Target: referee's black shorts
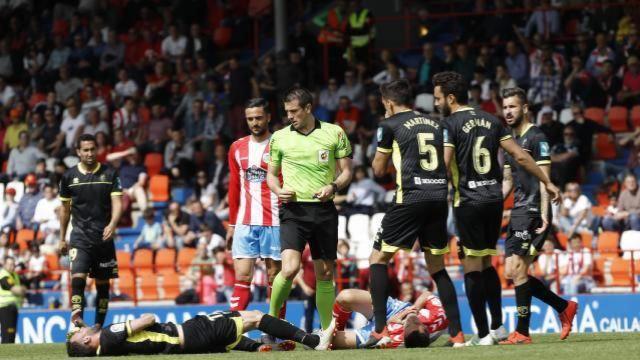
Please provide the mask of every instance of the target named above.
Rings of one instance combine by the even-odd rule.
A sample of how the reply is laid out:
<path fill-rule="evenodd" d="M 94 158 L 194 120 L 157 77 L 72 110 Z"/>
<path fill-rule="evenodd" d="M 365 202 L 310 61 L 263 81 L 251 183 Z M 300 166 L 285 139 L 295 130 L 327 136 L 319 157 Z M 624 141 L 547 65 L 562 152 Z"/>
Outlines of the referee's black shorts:
<path fill-rule="evenodd" d="M 424 251 L 428 251 L 435 255 L 442 255 L 449 252 L 447 228 L 448 205 L 446 200 L 443 201 L 423 202 L 411 204 L 393 204 L 388 210 L 384 216 L 375 238 L 373 248 L 379 251 L 394 253 L 400 249 L 411 249 L 418 238 L 420 246 Z"/>
<path fill-rule="evenodd" d="M 118 270 L 115 247 L 113 240 L 108 241 L 102 241 L 97 245 L 92 245 L 88 247 L 78 247 L 73 244 L 69 251 L 71 274 L 81 273 L 85 274 L 89 274 L 89 277 L 99 279 L 105 279 L 118 278 Z"/>
<path fill-rule="evenodd" d="M 502 202 L 490 203 L 467 205 L 454 208 L 455 221 L 463 251 L 465 256 L 478 256 L 497 255 L 496 246 L 499 237 L 502 220 L 503 206 Z"/>
<path fill-rule="evenodd" d="M 335 260 L 337 256 L 338 228 L 338 213 L 333 202 L 308 203 L 298 202 L 292 202 L 288 203 L 283 203 L 280 208 L 280 232 L 281 250 L 290 249 L 302 252 L 308 242 L 311 252 L 311 256 L 313 260 Z"/>

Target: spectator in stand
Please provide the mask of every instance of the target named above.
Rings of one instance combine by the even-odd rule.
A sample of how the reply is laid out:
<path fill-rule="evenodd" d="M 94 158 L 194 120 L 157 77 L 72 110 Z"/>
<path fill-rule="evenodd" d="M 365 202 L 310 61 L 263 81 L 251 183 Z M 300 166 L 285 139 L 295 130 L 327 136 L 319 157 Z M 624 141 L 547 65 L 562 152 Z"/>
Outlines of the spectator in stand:
<path fill-rule="evenodd" d="M 556 251 L 553 241 L 547 239 L 544 243 L 542 248 L 543 252 L 539 256 L 537 260 L 539 272 L 539 280 L 543 282 L 546 286 L 550 288 L 552 284 L 556 281 L 556 256 L 561 253 L 557 250 Z"/>
<path fill-rule="evenodd" d="M 607 41 L 607 34 L 603 33 L 598 33 L 595 38 L 596 43 L 596 47 L 591 53 L 587 61 L 586 66 L 587 70 L 595 77 L 599 77 L 603 71 L 604 63 L 607 61 L 616 62 L 615 52 L 608 46 Z"/>
<path fill-rule="evenodd" d="M 217 192 L 218 198 L 221 199 L 226 195 L 228 187 L 229 177 L 229 170 L 227 158 L 227 151 L 224 145 L 220 144 L 216 144 L 214 151 L 214 160 L 211 164 L 209 173 L 212 178 L 212 184 L 215 188 Z"/>
<path fill-rule="evenodd" d="M 192 101 L 191 110 L 185 117 L 183 122 L 184 124 L 186 141 L 192 143 L 195 149 L 208 153 L 211 153 L 211 147 L 207 148 L 205 143 L 203 145 L 206 118 L 205 120 L 204 103 L 201 98 L 196 98 Z"/>
<path fill-rule="evenodd" d="M 253 94 L 258 92 L 258 87 L 251 69 L 241 64 L 237 55 L 233 55 L 228 61 L 218 65 L 216 68 L 216 72 L 221 75 L 225 76 L 228 80 L 229 121 L 228 122 L 232 129 L 235 137 L 240 137 L 245 135 L 247 131 L 244 111 L 244 107 L 247 101 L 251 98 Z"/>
<path fill-rule="evenodd" d="M 69 57 L 72 51 L 66 46 L 63 39 L 60 35 L 53 36 L 54 48 L 50 54 L 47 62 L 45 66 L 44 70 L 48 72 L 55 72 L 61 67 L 66 64 Z"/>
<path fill-rule="evenodd" d="M 99 114 L 102 118 L 108 118 L 108 110 L 107 105 L 105 101 L 100 95 L 96 94 L 96 90 L 93 85 L 87 85 L 82 92 L 80 97 L 84 100 L 82 104 L 81 110 L 82 114 L 86 117 L 89 111 L 93 109 L 98 110 Z"/>
<path fill-rule="evenodd" d="M 229 143 L 233 137 L 229 130 L 227 120 L 224 113 L 218 110 L 218 106 L 212 103 L 207 103 L 206 106 L 204 131 L 202 140 L 206 142 L 207 146 L 203 151 L 207 153 L 211 153 L 212 144 L 217 141 L 220 141 L 225 144 Z"/>
<path fill-rule="evenodd" d="M 640 193 L 636 176 L 631 172 L 624 177 L 624 185 L 618 199 L 617 206 L 618 211 L 614 214 L 604 217 L 602 225 L 605 231 L 622 231 L 631 230 L 640 231 Z"/>
<path fill-rule="evenodd" d="M 346 203 L 345 210 L 344 210 L 347 215 L 358 214 L 363 214 L 372 215 L 377 204 L 382 203 L 387 191 L 373 180 L 368 177 L 367 171 L 365 166 L 359 166 L 354 168 L 354 177 L 353 181 L 350 185 L 345 199 Z"/>
<path fill-rule="evenodd" d="M 0 202 L 0 233 L 7 233 L 15 228 L 18 206 L 14 199 L 17 191 L 13 188 L 9 187 L 4 191 L 5 198 L 3 202 Z"/>
<path fill-rule="evenodd" d="M 138 94 L 138 86 L 134 80 L 129 78 L 128 72 L 125 68 L 121 68 L 118 73 L 118 81 L 115 85 L 115 89 L 114 90 L 116 95 L 119 100 L 129 97 L 136 97 Z"/>
<path fill-rule="evenodd" d="M 55 83 L 54 87 L 56 95 L 57 101 L 63 102 L 70 98 L 74 96 L 83 88 L 83 84 L 81 80 L 76 77 L 71 77 L 67 64 L 63 64 L 59 69 L 59 79 Z"/>
<path fill-rule="evenodd" d="M 38 245 L 32 245 L 31 248 L 31 252 L 26 268 L 26 274 L 24 274 L 25 280 L 25 286 L 31 289 L 37 289 L 41 288 L 40 283 L 46 276 L 48 269 L 47 262 L 45 256 L 42 254 Z M 34 300 L 30 299 L 30 303 Z"/>
<path fill-rule="evenodd" d="M 20 134 L 24 131 L 28 131 L 28 126 L 23 120 L 22 122 L 22 117 L 18 109 L 12 109 L 9 113 L 9 118 L 11 123 L 7 127 L 4 134 L 3 145 L 3 150 L 2 152 L 6 154 L 19 145 L 20 139 Z"/>
<path fill-rule="evenodd" d="M 197 291 L 202 304 L 213 305 L 217 303 L 216 300 L 216 282 L 214 278 L 215 273 L 212 264 L 212 259 L 208 250 L 206 244 L 199 244 L 194 257 L 191 262 L 187 276 L 192 284 L 192 289 L 197 287 Z M 199 303 L 200 301 L 195 301 L 195 303 Z"/>
<path fill-rule="evenodd" d="M 605 133 L 610 134 L 614 143 L 616 142 L 615 135 L 611 129 L 592 120 L 584 117 L 584 112 L 581 106 L 577 105 L 572 105 L 571 107 L 573 118 L 573 120 L 566 125 L 574 128 L 579 146 L 580 162 L 584 169 L 587 169 L 589 164 L 592 159 L 592 152 L 593 136 L 597 133 Z"/>
<path fill-rule="evenodd" d="M 235 282 L 235 271 L 233 265 L 233 261 L 230 253 L 226 251 L 224 247 L 221 246 L 213 249 L 214 261 L 215 277 L 217 285 L 217 303 L 225 303 L 230 300 L 233 292 L 233 286 Z"/>
<path fill-rule="evenodd" d="M 163 224 L 163 233 L 165 234 L 167 241 L 167 247 L 181 249 L 183 246 L 183 239 L 187 234 L 189 230 L 190 217 L 189 214 L 183 211 L 179 203 L 175 201 L 171 201 L 168 207 Z"/>
<path fill-rule="evenodd" d="M 633 171 L 636 168 L 640 166 L 640 127 L 637 127 L 633 133 L 628 133 L 621 138 L 618 142 L 619 146 L 629 148 L 630 152 L 626 168 Z"/>
<path fill-rule="evenodd" d="M 346 96 L 341 96 L 339 102 L 339 108 L 336 114 L 334 123 L 338 125 L 344 129 L 351 142 L 357 141 L 357 136 L 356 131 L 361 119 L 360 109 L 352 105 L 351 100 Z"/>
<path fill-rule="evenodd" d="M 495 81 L 499 87 L 499 93 L 502 93 L 504 89 L 509 88 L 513 88 L 517 86 L 515 80 L 511 76 L 508 71 L 506 66 L 499 63 L 496 67 L 496 74 Z"/>
<path fill-rule="evenodd" d="M 571 59 L 571 70 L 565 78 L 563 84 L 567 95 L 565 97 L 575 103 L 581 102 L 586 104 L 604 106 L 604 100 L 602 96 L 597 96 L 597 86 L 592 75 L 587 71 L 583 65 L 583 61 L 577 56 L 573 56 Z"/>
<path fill-rule="evenodd" d="M 12 86 L 6 84 L 4 77 L 0 76 L 0 102 L 4 108 L 11 108 L 14 102 L 16 95 L 15 91 Z"/>
<path fill-rule="evenodd" d="M 171 140 L 165 145 L 164 156 L 165 168 L 170 170 L 174 180 L 190 181 L 194 166 L 193 160 L 194 156 L 194 150 L 193 145 L 185 140 L 184 131 L 183 129 L 174 127 L 171 131 Z"/>
<path fill-rule="evenodd" d="M 577 233 L 573 233 L 569 238 L 569 248 L 560 257 L 560 268 L 561 282 L 563 293 L 569 296 L 576 295 L 580 293 L 590 292 L 594 284 L 592 276 L 593 264 L 593 257 L 589 248 L 584 248 L 582 236 Z"/>
<path fill-rule="evenodd" d="M 29 229 L 37 230 L 39 224 L 34 219 L 34 215 L 37 204 L 44 196 L 38 191 L 37 180 L 34 174 L 29 174 L 24 178 L 25 192 L 19 202 L 17 211 L 16 226 L 16 230 Z"/>
<path fill-rule="evenodd" d="M 158 250 L 164 247 L 164 238 L 161 224 L 155 220 L 155 213 L 153 208 L 147 208 L 143 210 L 144 224 L 139 235 L 135 241 L 133 246 L 135 250 L 140 249 L 150 249 L 154 251 Z"/>
<path fill-rule="evenodd" d="M 106 44 L 101 54 L 99 64 L 99 69 L 103 76 L 110 78 L 115 76 L 119 67 L 124 63 L 125 45 L 117 40 L 117 34 L 115 30 L 109 30 L 108 32 Z"/>
<path fill-rule="evenodd" d="M 471 86 L 475 85 L 479 86 L 481 90 L 480 97 L 482 101 L 487 101 L 491 99 L 490 88 L 492 84 L 491 80 L 486 77 L 485 68 L 481 66 L 476 66 L 474 70 L 473 76 L 473 80 L 471 82 Z"/>
<path fill-rule="evenodd" d="M 202 170 L 199 170 L 196 175 L 196 180 L 194 188 L 194 198 L 199 200 L 203 206 L 207 210 L 213 210 L 212 207 L 217 201 L 217 192 L 212 182 L 210 182 L 206 172 Z"/>
<path fill-rule="evenodd" d="M 540 34 L 545 40 L 549 40 L 554 35 L 558 34 L 561 30 L 560 15 L 557 10 L 551 6 L 551 0 L 542 0 L 540 5 L 531 15 L 525 27 L 525 34 L 529 39 L 534 33 L 534 28 L 536 33 Z"/>
<path fill-rule="evenodd" d="M 338 289 L 343 289 L 358 288 L 358 270 L 356 262 L 351 257 L 349 253 L 350 249 L 349 243 L 344 240 L 339 240 L 337 248 L 338 264 L 339 270 L 337 274 Z"/>
<path fill-rule="evenodd" d="M 0 40 L 0 76 L 8 77 L 12 77 L 14 74 L 14 66 L 10 50 L 7 44 L 7 41 L 3 39 L 4 40 Z"/>
<path fill-rule="evenodd" d="M 591 218 L 591 209 L 592 205 L 590 201 L 585 195 L 581 193 L 580 185 L 574 181 L 566 184 L 564 199 L 560 205 L 560 209 L 558 219 L 558 228 L 570 238 L 577 233 L 588 232 L 589 230 Z"/>
<path fill-rule="evenodd" d="M 150 121 L 142 124 L 141 130 L 146 138 L 143 144 L 142 148 L 147 152 L 161 153 L 164 151 L 166 143 L 170 140 L 170 131 L 173 125 L 173 121 L 167 116 L 164 106 L 158 102 L 151 105 L 151 114 Z"/>
<path fill-rule="evenodd" d="M 505 64 L 509 74 L 515 81 L 519 85 L 517 86 L 523 87 L 529 83 L 528 78 L 527 58 L 525 54 L 519 49 L 515 41 L 511 40 L 512 41 L 508 41 L 506 47 L 507 55 L 505 59 Z"/>
<path fill-rule="evenodd" d="M 406 77 L 405 71 L 394 61 L 390 61 L 386 63 L 386 68 L 377 74 L 373 78 L 373 82 L 378 85 L 384 84 L 394 80 L 402 79 Z"/>
<path fill-rule="evenodd" d="M 123 129 L 123 135 L 128 139 L 136 143 L 141 139 L 137 138 L 140 133 L 139 129 L 140 125 L 140 121 L 136 109 L 136 103 L 134 99 L 130 97 L 124 98 L 124 105 L 113 113 L 112 124 L 114 130 L 119 129 Z"/>
<path fill-rule="evenodd" d="M 629 56 L 626 63 L 627 67 L 624 72 L 622 85 L 622 89 L 617 96 L 619 102 L 624 104 L 627 106 L 631 106 L 640 104 L 640 67 L 638 55 L 634 54 Z"/>
<path fill-rule="evenodd" d="M 206 225 L 206 227 L 212 230 L 214 234 L 220 235 L 223 239 L 226 237 L 226 232 L 220 220 L 215 214 L 215 212 L 207 211 L 199 200 L 194 200 L 191 205 L 191 212 L 189 224 L 189 232 L 184 238 L 183 245 L 187 247 L 195 247 L 197 239 L 201 237 L 202 225 Z"/>
<path fill-rule="evenodd" d="M 323 107 L 332 114 L 336 113 L 338 109 L 340 101 L 340 97 L 338 94 L 338 89 L 337 80 L 334 78 L 329 78 L 327 87 L 320 92 L 319 99 L 319 105 Z"/>
<path fill-rule="evenodd" d="M 609 60 L 604 61 L 601 75 L 597 79 L 597 84 L 599 88 L 601 96 L 605 98 L 604 105 L 601 107 L 609 107 L 613 105 L 617 104 L 617 95 L 620 91 L 622 87 L 622 82 L 620 78 L 615 74 L 615 66 L 613 62 Z"/>
<path fill-rule="evenodd" d="M 111 162 L 115 161 L 120 164 L 120 159 L 124 159 L 120 166 L 118 171 L 120 176 L 121 185 L 123 193 L 136 202 L 140 210 L 143 211 L 148 207 L 148 201 L 146 187 L 148 176 L 146 167 L 141 162 L 141 157 L 134 146 L 124 151 L 112 153 L 107 156 L 107 160 Z"/>
<path fill-rule="evenodd" d="M 92 68 L 95 62 L 92 49 L 87 46 L 86 45 L 85 41 L 81 35 L 75 35 L 73 39 L 73 47 L 70 51 L 68 63 L 71 67 L 72 71 L 82 76 L 90 76 L 92 72 Z"/>
<path fill-rule="evenodd" d="M 544 106 L 540 111 L 541 113 L 540 119 L 540 123 L 539 127 L 545 135 L 549 142 L 550 147 L 553 148 L 554 146 L 563 142 L 563 131 L 565 126 L 553 117 L 553 110 L 549 107 Z"/>
<path fill-rule="evenodd" d="M 197 23 L 191 23 L 189 31 L 189 36 L 187 39 L 187 43 L 185 51 L 185 55 L 192 59 L 196 59 L 197 55 L 202 55 L 205 60 L 206 61 L 211 59 L 213 54 L 212 49 L 213 45 L 209 37 L 206 36 L 202 33 L 200 25 Z"/>
<path fill-rule="evenodd" d="M 563 143 L 558 143 L 551 148 L 551 162 L 552 160 L 551 175 L 554 183 L 561 187 L 571 181 L 576 181 L 578 175 L 580 163 L 580 145 L 576 137 L 576 132 L 574 127 L 570 126 L 566 126 L 563 131 Z"/>
<path fill-rule="evenodd" d="M 345 96 L 349 97 L 353 105 L 360 109 L 364 109 L 365 95 L 365 90 L 362 84 L 356 76 L 355 72 L 352 70 L 347 70 L 344 74 L 344 84 L 341 85 L 338 90 L 338 97 Z"/>
<path fill-rule="evenodd" d="M 476 64 L 475 60 L 469 51 L 467 45 L 463 43 L 456 44 L 456 59 L 453 64 L 453 70 L 461 74 L 467 82 L 471 82 L 473 78 L 473 74 Z"/>
<path fill-rule="evenodd" d="M 422 45 L 422 57 L 421 62 L 417 69 L 418 82 L 419 92 L 433 93 L 433 88 L 432 81 L 433 75 L 443 70 L 443 61 L 436 55 L 432 44 L 427 42 Z"/>
<path fill-rule="evenodd" d="M 17 177 L 21 178 L 35 171 L 37 161 L 42 158 L 46 158 L 46 155 L 37 148 L 29 144 L 29 134 L 25 131 L 19 132 L 19 145 L 10 150 L 8 161 L 7 170 L 7 174 L 12 177 Z"/>
<path fill-rule="evenodd" d="M 186 124 L 186 119 L 192 116 L 193 109 L 193 105 L 196 100 L 202 100 L 203 96 L 202 92 L 198 90 L 196 82 L 192 79 L 188 79 L 185 84 L 187 90 L 182 98 L 180 103 L 177 109 L 175 109 L 174 116 L 175 119 L 179 119 L 184 118 Z"/>
<path fill-rule="evenodd" d="M 180 32 L 175 24 L 171 24 L 168 30 L 169 34 L 162 42 L 161 47 L 161 51 L 162 55 L 174 63 L 179 59 L 183 57 L 186 53 L 187 47 L 187 38 Z"/>
<path fill-rule="evenodd" d="M 64 117 L 60 127 L 60 132 L 59 136 L 64 137 L 64 144 L 68 152 L 69 151 L 75 148 L 75 145 L 78 139 L 83 132 L 85 124 L 85 118 L 81 113 L 76 100 L 73 98 L 69 98 L 66 102 L 66 109 Z"/>
<path fill-rule="evenodd" d="M 44 233 L 53 226 L 53 228 L 59 228 L 58 216 L 56 212 L 57 210 L 62 204 L 60 200 L 56 195 L 52 185 L 47 185 L 42 189 L 43 196 L 37 203 L 34 212 L 33 219 L 33 223 L 37 224 L 38 229 Z"/>
<path fill-rule="evenodd" d="M 538 107 L 544 105 L 554 106 L 557 103 L 561 80 L 559 74 L 556 74 L 551 60 L 546 60 L 543 65 L 541 74 L 539 76 L 531 78 L 530 100 L 533 105 Z"/>
<path fill-rule="evenodd" d="M 100 113 L 97 108 L 93 108 L 88 111 L 86 115 L 87 123 L 84 127 L 83 132 L 85 134 L 90 134 L 95 136 L 97 133 L 101 132 L 108 136 L 110 132 L 109 126 L 106 121 L 102 120 Z"/>

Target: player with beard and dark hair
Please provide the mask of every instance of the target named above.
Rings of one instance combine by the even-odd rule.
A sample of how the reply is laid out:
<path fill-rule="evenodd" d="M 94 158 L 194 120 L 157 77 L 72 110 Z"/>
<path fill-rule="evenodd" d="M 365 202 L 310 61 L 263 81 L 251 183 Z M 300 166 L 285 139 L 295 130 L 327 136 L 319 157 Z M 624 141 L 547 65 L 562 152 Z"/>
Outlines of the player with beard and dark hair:
<path fill-rule="evenodd" d="M 483 111 L 476 110 L 468 106 L 467 84 L 461 75 L 455 72 L 441 72 L 433 77 L 435 104 L 439 111 L 446 117 L 444 121 L 444 160 L 450 172 L 454 190 L 454 214 L 464 256 L 465 287 L 471 310 L 479 333 L 467 342 L 468 346 L 495 344 L 496 339 L 490 334 L 485 305 L 489 300 L 492 317 L 492 330 L 501 328 L 501 285 L 496 272 L 491 263 L 491 255 L 497 255 L 495 247 L 499 236 L 503 210 L 502 181 L 502 173 L 498 161 L 498 153 L 501 146 L 518 164 L 545 184 L 547 190 L 555 202 L 560 200 L 560 192 L 545 173 L 538 167 L 532 157 L 519 147 L 501 121 L 494 116 Z"/>
<path fill-rule="evenodd" d="M 507 155 L 504 168 L 503 197 L 508 196 L 515 186 L 514 208 L 512 209 L 505 249 L 506 262 L 505 275 L 514 281 L 518 315 L 517 327 L 502 344 L 531 344 L 529 330 L 531 297 L 536 296 L 559 312 L 562 325 L 561 339 L 565 339 L 570 333 L 573 319 L 577 312 L 577 302 L 567 301 L 559 297 L 547 288 L 536 278 L 528 275 L 528 269 L 550 232 L 551 207 L 545 187 L 538 179 L 521 169 L 511 156 Z M 507 88 L 502 92 L 503 104 L 503 111 L 507 124 L 513 130 L 517 144 L 530 154 L 544 173 L 548 176 L 550 172 L 550 147 L 543 132 L 527 120 L 528 105 L 525 91 L 519 88 Z"/>
<path fill-rule="evenodd" d="M 269 129 L 270 115 L 268 102 L 260 97 L 248 101 L 245 107 L 245 117 L 251 134 L 236 141 L 231 145 L 228 155 L 230 173 L 228 198 L 229 206 L 229 229 L 227 233 L 227 248 L 231 250 L 234 261 L 235 283 L 231 300 L 231 310 L 236 311 L 246 310 L 251 296 L 251 283 L 256 259 L 261 258 L 265 261 L 268 275 L 269 289 L 281 266 L 279 212 L 279 202 L 277 196 L 268 189 L 267 180 L 271 133 Z M 284 318 L 285 303 L 280 312 L 280 318 Z"/>

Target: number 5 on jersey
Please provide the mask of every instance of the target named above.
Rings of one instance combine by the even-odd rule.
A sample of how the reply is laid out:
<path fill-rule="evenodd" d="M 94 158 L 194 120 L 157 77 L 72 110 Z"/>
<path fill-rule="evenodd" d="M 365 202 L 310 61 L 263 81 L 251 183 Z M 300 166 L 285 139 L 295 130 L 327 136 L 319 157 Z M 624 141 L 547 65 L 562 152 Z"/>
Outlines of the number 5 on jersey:
<path fill-rule="evenodd" d="M 427 143 L 430 141 L 434 141 L 435 137 L 433 133 L 418 133 L 417 136 L 418 146 L 419 150 L 419 154 L 423 156 L 426 155 L 423 159 L 420 160 L 420 165 L 423 170 L 428 171 L 435 171 L 438 167 L 438 162 L 437 151 L 436 147 L 432 144 Z"/>

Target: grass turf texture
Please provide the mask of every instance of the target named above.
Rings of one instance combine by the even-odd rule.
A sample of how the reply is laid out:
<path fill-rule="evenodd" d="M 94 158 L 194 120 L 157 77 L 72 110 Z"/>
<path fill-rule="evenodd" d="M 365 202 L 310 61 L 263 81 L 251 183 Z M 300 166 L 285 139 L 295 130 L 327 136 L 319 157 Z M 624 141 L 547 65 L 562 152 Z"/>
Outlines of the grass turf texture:
<path fill-rule="evenodd" d="M 403 359 L 418 359 L 427 357 L 439 360 L 479 359 L 480 358 L 494 360 L 506 359 L 511 360 L 516 359 L 520 360 L 529 359 L 541 360 L 562 359 L 598 360 L 607 359 L 635 359 L 640 353 L 640 337 L 638 333 L 600 333 L 596 334 L 573 334 L 565 341 L 560 341 L 557 335 L 533 335 L 533 345 L 513 346 L 500 346 L 465 348 L 455 349 L 444 347 L 446 335 L 426 349 L 364 350 L 346 350 L 325 352 L 303 351 L 299 344 L 297 352 L 251 353 L 233 351 L 228 354 L 172 355 L 152 355 L 167 359 L 209 359 L 213 358 L 238 360 L 247 359 L 273 359 L 300 360 L 303 356 L 305 360 L 314 359 L 333 359 L 337 360 L 348 359 L 355 360 L 388 359 L 398 360 Z M 18 345 L 0 345 L 0 359 L 35 359 L 39 360 L 58 359 L 67 359 L 64 344 L 22 344 Z M 120 357 L 100 357 L 100 359 L 108 359 L 151 358 L 148 356 L 124 356 Z"/>

